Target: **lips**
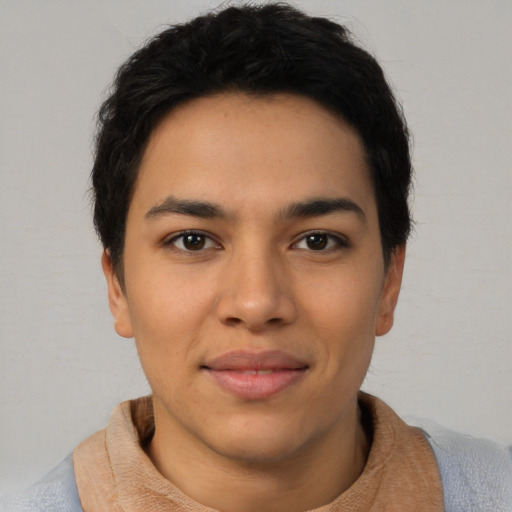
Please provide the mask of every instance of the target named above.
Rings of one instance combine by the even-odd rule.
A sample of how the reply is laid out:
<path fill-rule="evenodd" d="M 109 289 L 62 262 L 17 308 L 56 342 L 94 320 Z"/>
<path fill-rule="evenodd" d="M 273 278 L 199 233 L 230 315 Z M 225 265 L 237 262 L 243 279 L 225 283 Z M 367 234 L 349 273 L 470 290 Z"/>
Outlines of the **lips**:
<path fill-rule="evenodd" d="M 204 366 L 214 371 L 234 370 L 238 371 L 291 369 L 291 370 L 303 368 L 308 366 L 306 362 L 286 352 L 277 350 L 269 351 L 254 352 L 242 350 L 238 350 L 225 353 L 220 356 L 207 361 Z"/>
<path fill-rule="evenodd" d="M 239 398 L 247 400 L 261 400 L 269 398 L 283 391 L 303 379 L 309 366 L 306 362 L 288 353 L 280 351 L 264 351 L 260 352 L 240 351 L 232 351 L 207 361 L 202 367 L 223 390 Z"/>

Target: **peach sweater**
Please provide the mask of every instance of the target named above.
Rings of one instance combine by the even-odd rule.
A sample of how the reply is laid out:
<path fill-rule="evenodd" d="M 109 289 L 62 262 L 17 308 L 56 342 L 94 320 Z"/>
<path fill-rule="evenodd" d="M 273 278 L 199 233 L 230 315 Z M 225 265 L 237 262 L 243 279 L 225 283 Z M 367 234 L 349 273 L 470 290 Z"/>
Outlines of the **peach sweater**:
<path fill-rule="evenodd" d="M 213 512 L 211 508 L 200 505 L 185 495 L 157 471 L 142 448 L 151 438 L 154 428 L 150 397 L 122 403 L 114 410 L 106 428 L 98 432 L 79 445 L 74 452 L 74 466 L 80 499 L 85 512 Z M 375 397 L 360 393 L 360 403 L 363 413 L 370 421 L 373 439 L 367 463 L 361 475 L 352 486 L 331 503 L 313 510 L 319 512 L 443 512 L 442 487 L 436 461 L 430 447 L 420 430 L 407 425 L 385 404 Z"/>

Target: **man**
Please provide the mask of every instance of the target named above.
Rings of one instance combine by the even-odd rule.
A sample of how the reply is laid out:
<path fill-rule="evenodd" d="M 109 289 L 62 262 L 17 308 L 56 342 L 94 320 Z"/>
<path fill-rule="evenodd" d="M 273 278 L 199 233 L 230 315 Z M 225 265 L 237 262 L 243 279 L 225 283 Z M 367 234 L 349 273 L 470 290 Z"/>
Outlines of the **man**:
<path fill-rule="evenodd" d="M 84 441 L 65 464 L 33 490 L 29 500 L 42 510 L 213 510 L 232 511 L 429 510 L 511 510 L 512 464 L 506 452 L 493 445 L 442 431 L 425 432 L 406 425 L 381 400 L 358 392 L 371 359 L 375 337 L 390 331 L 400 286 L 410 219 L 407 203 L 411 171 L 406 125 L 376 60 L 352 43 L 346 29 L 325 19 L 311 18 L 285 5 L 231 8 L 165 30 L 129 59 L 118 72 L 113 92 L 102 107 L 92 179 L 95 196 L 95 224 L 104 248 L 102 262 L 117 333 L 134 338 L 153 396 L 125 403 L 115 409 L 107 428 Z"/>

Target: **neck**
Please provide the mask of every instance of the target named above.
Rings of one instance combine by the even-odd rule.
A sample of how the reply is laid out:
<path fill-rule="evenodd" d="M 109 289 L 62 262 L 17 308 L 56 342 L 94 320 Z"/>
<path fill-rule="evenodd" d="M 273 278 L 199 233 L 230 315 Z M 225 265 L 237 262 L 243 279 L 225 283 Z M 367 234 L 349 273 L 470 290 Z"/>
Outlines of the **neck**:
<path fill-rule="evenodd" d="M 223 512 L 250 512 L 264 510 L 270 512 L 286 510 L 291 512 L 314 509 L 331 502 L 351 486 L 363 471 L 369 451 L 369 439 L 361 423 L 358 405 L 355 400 L 351 414 L 311 441 L 305 446 L 299 447 L 295 452 L 265 460 L 256 460 L 229 457 L 199 442 L 193 434 L 164 420 L 165 413 L 155 403 L 155 434 L 148 448 L 148 455 L 160 473 L 177 486 L 180 490 L 198 503 Z"/>

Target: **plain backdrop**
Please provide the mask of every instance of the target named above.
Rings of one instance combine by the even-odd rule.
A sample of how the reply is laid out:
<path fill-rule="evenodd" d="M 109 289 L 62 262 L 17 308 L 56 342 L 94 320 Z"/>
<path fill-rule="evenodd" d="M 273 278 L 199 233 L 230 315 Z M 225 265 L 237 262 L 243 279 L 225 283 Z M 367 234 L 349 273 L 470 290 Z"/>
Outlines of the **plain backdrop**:
<path fill-rule="evenodd" d="M 147 39 L 168 24 L 185 20 L 219 3 L 197 0 L 0 0 L 0 489 L 6 491 L 29 484 L 65 457 L 77 443 L 104 425 L 116 403 L 149 392 L 132 341 L 121 339 L 113 331 L 100 264 L 100 248 L 91 225 L 88 189 L 95 113 L 119 64 Z M 412 205 L 417 226 L 409 247 L 403 288 L 393 331 L 379 340 L 365 388 L 383 398 L 400 413 L 426 417 L 452 428 L 503 442 L 512 442 L 512 35 L 512 2 L 508 0 L 301 0 L 294 5 L 347 24 L 362 44 L 379 59 L 403 104 L 414 137 L 415 195 Z"/>

